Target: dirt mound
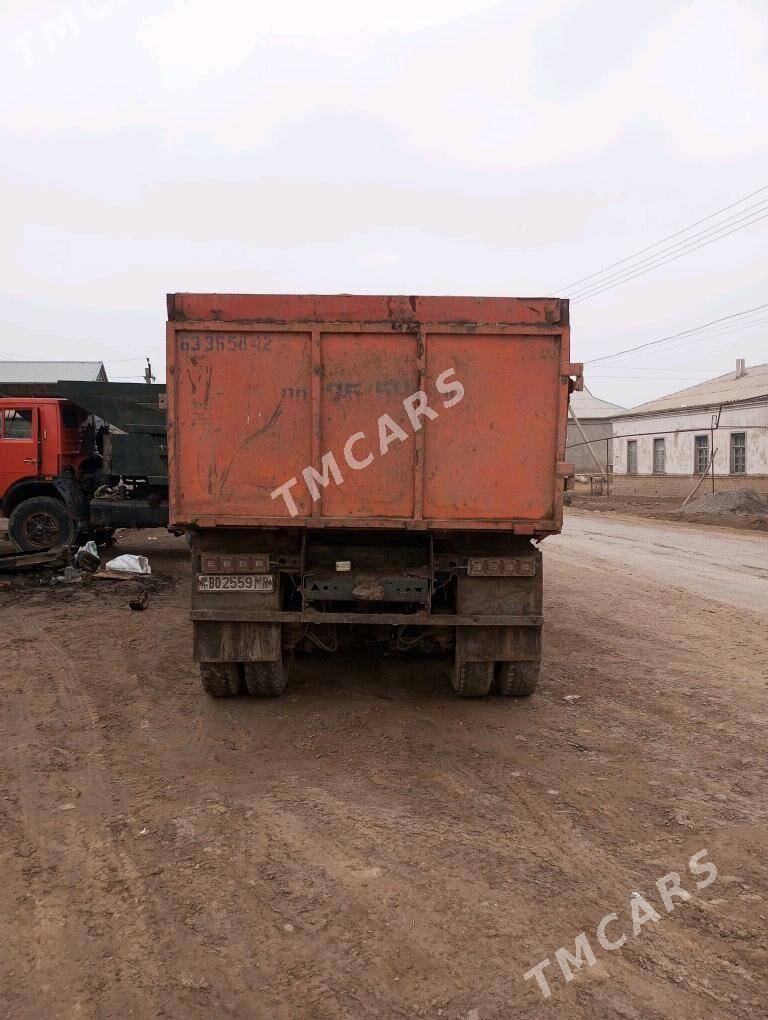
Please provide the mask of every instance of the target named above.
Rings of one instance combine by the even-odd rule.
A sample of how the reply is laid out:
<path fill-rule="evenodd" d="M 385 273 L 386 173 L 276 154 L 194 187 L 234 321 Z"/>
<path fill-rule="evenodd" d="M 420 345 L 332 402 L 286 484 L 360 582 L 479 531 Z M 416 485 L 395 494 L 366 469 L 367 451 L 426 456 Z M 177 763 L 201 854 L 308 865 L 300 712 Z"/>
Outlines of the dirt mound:
<path fill-rule="evenodd" d="M 755 489 L 746 488 L 727 492 L 713 493 L 693 501 L 683 507 L 686 514 L 704 513 L 709 514 L 734 514 L 754 516 L 768 516 L 768 505 Z"/>

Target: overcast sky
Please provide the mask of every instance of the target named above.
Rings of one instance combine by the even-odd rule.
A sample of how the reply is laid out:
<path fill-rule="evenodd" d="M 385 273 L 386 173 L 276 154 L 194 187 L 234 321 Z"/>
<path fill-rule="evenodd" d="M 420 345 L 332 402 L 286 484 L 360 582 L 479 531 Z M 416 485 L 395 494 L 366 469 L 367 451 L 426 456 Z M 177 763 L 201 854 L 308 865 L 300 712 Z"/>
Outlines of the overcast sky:
<path fill-rule="evenodd" d="M 646 0 L 642 3 L 558 0 L 388 0 L 379 4 L 348 0 L 258 2 L 254 0 L 2 0 L 0 24 L 4 43 L 0 95 L 2 227 L 0 234 L 0 356 L 104 359 L 111 378 L 140 375 L 147 354 L 163 379 L 165 295 L 168 291 L 330 292 L 568 296 L 568 283 L 644 247 L 768 183 L 768 8 L 763 0 Z M 767 219 L 572 308 L 573 357 L 586 360 L 768 302 L 766 262 Z M 595 366 L 586 380 L 597 395 L 629 405 L 729 370 L 740 355 L 752 363 L 768 361 L 768 324 L 645 356 Z"/>

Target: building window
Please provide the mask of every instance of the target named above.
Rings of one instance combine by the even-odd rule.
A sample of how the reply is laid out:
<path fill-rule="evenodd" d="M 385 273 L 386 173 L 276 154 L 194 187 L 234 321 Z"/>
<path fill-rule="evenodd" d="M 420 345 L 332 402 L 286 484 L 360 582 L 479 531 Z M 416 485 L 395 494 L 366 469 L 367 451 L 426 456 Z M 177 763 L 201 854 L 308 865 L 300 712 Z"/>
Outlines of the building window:
<path fill-rule="evenodd" d="M 665 473 L 665 438 L 654 438 L 653 443 L 653 473 L 658 474 Z"/>
<path fill-rule="evenodd" d="M 733 474 L 746 474 L 746 433 L 742 432 L 731 433 L 730 440 L 730 472 Z"/>
<path fill-rule="evenodd" d="M 705 434 L 703 435 L 696 435 L 694 438 L 694 474 L 702 475 L 706 473 L 709 465 L 709 436 Z"/>
<path fill-rule="evenodd" d="M 637 440 L 627 440 L 627 474 L 638 474 Z"/>
<path fill-rule="evenodd" d="M 6 409 L 3 413 L 3 429 L 2 436 L 6 439 L 27 439 L 32 438 L 32 410 L 16 410 Z"/>

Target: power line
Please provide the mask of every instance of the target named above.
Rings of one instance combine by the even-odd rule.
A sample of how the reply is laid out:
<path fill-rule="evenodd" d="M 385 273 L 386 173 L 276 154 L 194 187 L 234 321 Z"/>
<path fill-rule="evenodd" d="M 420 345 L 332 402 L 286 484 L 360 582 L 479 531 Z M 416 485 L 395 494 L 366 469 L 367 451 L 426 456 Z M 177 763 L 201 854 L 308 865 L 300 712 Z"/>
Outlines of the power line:
<path fill-rule="evenodd" d="M 620 360 L 612 366 L 605 366 L 610 369 L 617 368 L 625 369 L 629 371 L 657 372 L 680 371 L 690 371 L 684 366 L 676 367 L 668 365 L 657 365 L 657 366 Z M 675 352 L 687 346 L 698 342 L 717 338 L 722 335 L 733 335 L 732 328 L 704 334 L 664 349 L 663 353 Z M 599 366 L 591 370 L 590 375 L 603 370 Z M 747 327 L 735 327 L 738 329 Z M 768 323 L 766 318 L 763 322 Z"/>
<path fill-rule="evenodd" d="M 133 362 L 146 360 L 146 356 L 141 356 L 139 357 L 135 357 L 119 359 L 105 358 L 99 359 L 108 364 L 113 364 Z"/>
<path fill-rule="evenodd" d="M 767 211 L 768 196 L 753 205 L 731 216 L 727 217 L 719 223 L 707 228 L 656 252 L 631 266 L 606 276 L 602 273 L 592 275 L 601 275 L 602 279 L 576 288 L 576 292 L 589 290 L 621 275 L 656 259 L 666 253 L 673 252 L 694 242 L 695 240 L 708 237 L 728 226 L 732 226 L 743 221 L 759 212 Z"/>
<path fill-rule="evenodd" d="M 663 353 L 675 352 L 690 345 L 724 336 L 734 337 L 749 329 L 768 324 L 768 317 L 747 322 L 740 322 L 735 325 L 722 323 L 709 330 L 703 328 L 699 331 L 692 331 L 691 335 L 672 343 L 663 349 Z M 619 364 L 623 367 L 628 363 L 620 360 Z M 621 354 L 616 357 L 625 357 L 626 355 Z"/>
<path fill-rule="evenodd" d="M 711 372 L 704 370 L 700 370 L 692 372 L 684 370 L 666 369 L 656 369 L 628 368 L 622 376 L 605 375 L 605 370 L 597 368 L 590 372 L 590 379 L 603 377 L 620 378 L 669 378 L 673 377 L 680 378 L 707 378 L 711 376 Z M 610 366 L 606 366 L 609 372 L 616 370 Z M 639 376 L 635 373 L 644 373 Z"/>
<path fill-rule="evenodd" d="M 738 214 L 730 217 L 718 224 L 696 233 L 670 246 L 661 249 L 629 266 L 608 275 L 601 275 L 601 278 L 576 289 L 575 293 L 571 293 L 572 300 L 577 300 L 594 290 L 600 289 L 605 285 L 653 264 L 666 261 L 674 255 L 683 253 L 720 238 L 758 221 L 768 214 L 768 197 Z"/>
<path fill-rule="evenodd" d="M 706 382 L 709 377 L 709 374 L 704 373 L 696 375 L 676 375 L 674 374 L 666 375 L 643 376 L 620 374 L 590 374 L 590 381 L 593 379 L 605 379 L 629 381 L 635 382 L 644 381 L 652 382 L 656 383 L 671 380 L 689 382 L 694 386 L 701 382 Z"/>
<path fill-rule="evenodd" d="M 594 364 L 598 362 L 613 359 L 625 354 L 633 353 L 637 351 L 647 349 L 672 340 L 703 332 L 711 326 L 738 318 L 748 314 L 768 308 L 768 302 L 759 306 L 713 320 L 700 326 L 686 330 L 652 341 L 648 342 L 614 353 L 587 360 L 583 364 Z"/>
<path fill-rule="evenodd" d="M 763 215 L 757 216 L 745 223 L 723 232 L 712 238 L 701 242 L 685 249 L 676 254 L 665 257 L 645 268 L 635 272 L 634 267 L 627 270 L 623 277 L 612 283 L 608 283 L 604 286 L 597 284 L 593 290 L 583 293 L 572 299 L 572 303 L 588 299 L 645 274 L 655 269 L 674 261 L 683 256 L 715 242 L 728 235 L 739 231 L 759 221 L 768 217 L 768 210 Z"/>
<path fill-rule="evenodd" d="M 609 270 L 651 250 L 666 242 L 691 230 L 695 227 L 745 202 L 768 189 L 768 184 L 712 213 L 642 249 L 610 264 L 602 269 L 574 281 L 552 292 L 556 293 L 566 291 L 579 284 L 601 275 Z"/>

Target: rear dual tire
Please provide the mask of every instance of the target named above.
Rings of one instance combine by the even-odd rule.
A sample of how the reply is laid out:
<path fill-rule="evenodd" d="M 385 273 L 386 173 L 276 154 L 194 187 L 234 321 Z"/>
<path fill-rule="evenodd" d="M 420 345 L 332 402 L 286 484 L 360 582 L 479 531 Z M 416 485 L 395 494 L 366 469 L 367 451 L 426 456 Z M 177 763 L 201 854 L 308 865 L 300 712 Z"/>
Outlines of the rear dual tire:
<path fill-rule="evenodd" d="M 491 661 L 471 662 L 464 662 L 457 660 L 455 664 L 453 679 L 453 688 L 460 697 L 469 698 L 478 698 L 488 695 L 493 684 L 495 663 Z"/>
<path fill-rule="evenodd" d="M 214 698 L 231 697 L 247 692 L 253 696 L 264 698 L 281 696 L 288 682 L 282 662 L 258 662 L 236 663 L 206 662 L 200 664 L 200 678 L 205 693 Z"/>
<path fill-rule="evenodd" d="M 201 682 L 205 693 L 214 698 L 232 697 L 242 693 L 244 682 L 242 663 L 205 662 L 199 664 Z"/>
<path fill-rule="evenodd" d="M 490 661 L 464 662 L 456 660 L 451 684 L 458 695 L 465 698 L 478 698 L 487 696 L 491 692 L 504 697 L 526 697 L 531 695 L 537 686 L 540 670 L 539 661 L 497 662 Z"/>
<path fill-rule="evenodd" d="M 287 677 L 281 661 L 261 661 L 245 663 L 245 683 L 249 694 L 260 698 L 277 697 L 284 692 L 287 682 Z"/>
<path fill-rule="evenodd" d="M 494 686 L 495 693 L 505 697 L 526 697 L 531 695 L 537 687 L 540 671 L 540 663 L 536 661 L 520 661 L 518 662 L 500 662 L 496 664 L 496 672 Z"/>

